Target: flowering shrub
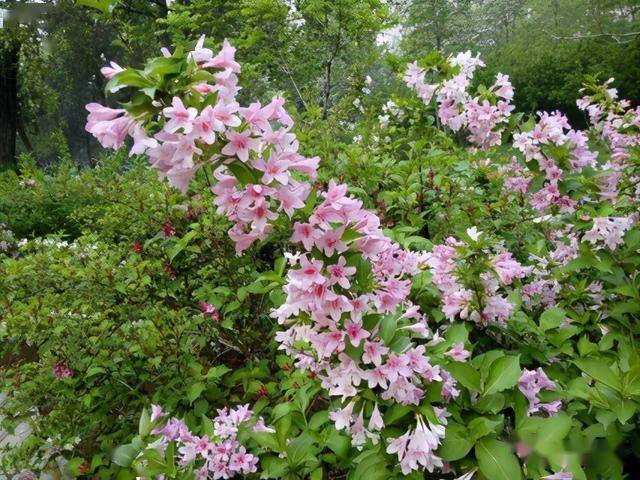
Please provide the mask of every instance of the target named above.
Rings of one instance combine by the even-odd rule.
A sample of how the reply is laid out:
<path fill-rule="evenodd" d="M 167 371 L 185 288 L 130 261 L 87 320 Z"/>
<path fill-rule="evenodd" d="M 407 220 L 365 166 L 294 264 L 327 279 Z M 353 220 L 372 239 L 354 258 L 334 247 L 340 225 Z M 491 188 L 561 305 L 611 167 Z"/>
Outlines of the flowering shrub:
<path fill-rule="evenodd" d="M 144 87 L 128 110 L 114 109 L 93 103 L 86 106 L 89 112 L 86 129 L 96 137 L 105 148 L 120 148 L 128 135 L 134 142 L 129 154 L 147 154 L 151 165 L 173 185 L 185 193 L 190 181 L 199 169 L 211 170 L 216 182 L 212 189 L 219 212 L 235 223 L 229 233 L 239 253 L 271 231 L 270 221 L 277 218 L 276 210 L 285 212 L 289 217 L 302 206 L 310 191 L 310 184 L 297 180 L 292 172 L 301 172 L 315 180 L 319 158 L 303 158 L 298 152 L 298 142 L 290 130 L 294 122 L 284 108 L 284 99 L 276 96 L 264 107 L 257 101 L 246 107 L 240 107 L 236 100 L 239 65 L 234 59 L 235 49 L 227 42 L 218 54 L 204 47 L 204 35 L 189 54 L 163 52 L 164 56 L 150 61 L 144 70 L 106 70 L 107 90 L 115 91 L 125 87 Z M 159 86 L 166 101 L 156 99 Z"/>
<path fill-rule="evenodd" d="M 253 413 L 247 404 L 233 409 L 222 408 L 214 419 L 207 422 L 201 435 L 195 435 L 183 421 L 175 417 L 163 419 L 166 415 L 160 406 L 152 405 L 150 416 L 146 411 L 142 414 L 139 433 L 141 437 L 149 436 L 158 437 L 137 460 L 142 474 L 149 476 L 166 473 L 167 467 L 165 460 L 169 465 L 168 470 L 176 470 L 174 463 L 177 460 L 177 466 L 194 474 L 196 478 L 232 478 L 240 474 L 249 474 L 256 471 L 258 459 L 246 451 L 245 447 L 238 442 L 239 429 L 243 429 L 252 419 Z M 253 422 L 253 432 L 267 432 L 273 431 L 264 425 L 264 421 L 261 417 Z M 120 446 L 115 454 L 117 459 L 126 458 L 133 445 Z M 177 449 L 177 459 L 173 457 Z"/>
<path fill-rule="evenodd" d="M 515 305 L 497 292 L 501 286 L 510 285 L 514 279 L 522 279 L 529 273 L 530 267 L 525 268 L 515 260 L 510 252 L 504 250 L 491 256 L 487 255 L 487 248 L 480 239 L 482 233 L 473 227 L 466 231 L 474 248 L 451 237 L 447 238 L 445 245 L 435 245 L 427 260 L 432 276 L 432 281 L 441 291 L 444 316 L 452 321 L 458 317 L 462 319 L 469 319 L 481 325 L 493 325 L 506 326 L 506 322 L 512 315 Z"/>
<path fill-rule="evenodd" d="M 497 74 L 495 83 L 488 89 L 480 89 L 478 96 L 473 97 L 468 91 L 476 68 L 486 66 L 478 56 L 473 57 L 469 51 L 451 58 L 445 63 L 430 65 L 426 71 L 415 62 L 408 65 L 404 78 L 408 87 L 415 89 L 424 104 L 429 105 L 435 96 L 437 104 L 437 115 L 442 124 L 456 132 L 464 128 L 469 131 L 468 140 L 484 149 L 500 144 L 502 134 L 512 112 L 515 107 L 507 103 L 513 99 L 514 91 L 507 75 Z M 425 83 L 430 70 L 434 70 L 433 75 L 439 74 L 445 77 L 433 85 Z"/>
<path fill-rule="evenodd" d="M 639 111 L 618 100 L 610 85 L 589 84 L 579 105 L 588 112 L 593 125 L 588 131 L 573 130 L 562 113 L 540 113 L 527 120 L 512 112 L 513 89 L 505 75 L 498 74 L 492 87 L 473 86 L 474 72 L 484 64 L 467 52 L 445 60 L 437 55 L 408 66 L 403 78 L 419 100 L 394 101 L 374 120 L 377 136 L 357 135 L 358 143 L 407 160 L 389 163 L 387 186 L 401 185 L 408 196 L 381 194 L 382 201 L 372 202 L 364 185 L 351 188 L 336 180 L 313 186 L 319 158 L 303 158 L 282 98 L 242 107 L 236 102 L 240 67 L 228 42 L 217 55 L 200 39 L 190 52 L 177 51 L 149 61 L 143 70 L 107 67 L 108 91 L 127 90 L 129 101 L 116 110 L 90 103 L 87 127 L 105 147 L 120 148 L 130 135 L 133 154 L 145 154 L 159 174 L 183 192 L 207 184 L 203 197 L 213 204 L 238 254 L 251 255 L 274 237 L 283 251 L 273 268 L 236 293 L 240 302 L 249 293 L 268 294 L 269 301 L 258 305 L 257 343 L 273 334 L 276 352 L 265 349 L 259 362 L 239 341 L 230 345 L 244 353 L 244 366 L 230 375 L 227 366 L 201 363 L 209 333 L 229 344 L 222 332 L 235 299 L 230 286 L 223 302 L 205 284 L 196 286 L 191 307 L 198 319 L 188 338 L 201 348 L 185 356 L 190 380 L 185 394 L 164 405 L 186 415 L 164 421 L 160 410 L 142 414 L 138 437 L 114 450 L 113 463 L 131 475 L 227 479 L 238 474 L 263 478 L 361 478 L 556 479 L 621 478 L 633 463 L 640 392 L 636 316 L 640 310 L 638 202 Z M 153 241 L 163 243 L 169 262 L 159 267 L 170 282 L 194 285 L 173 259 L 226 263 L 229 259 L 204 255 L 197 226 L 182 236 L 174 222 L 166 218 Z M 65 358 L 51 359 L 58 382 L 81 382 L 80 368 Z M 213 421 L 206 416 L 211 404 L 223 407 Z M 261 420 L 239 405 L 250 401 Z M 134 244 L 136 256 L 149 245 Z M 163 313 L 170 300 L 153 311 Z"/>

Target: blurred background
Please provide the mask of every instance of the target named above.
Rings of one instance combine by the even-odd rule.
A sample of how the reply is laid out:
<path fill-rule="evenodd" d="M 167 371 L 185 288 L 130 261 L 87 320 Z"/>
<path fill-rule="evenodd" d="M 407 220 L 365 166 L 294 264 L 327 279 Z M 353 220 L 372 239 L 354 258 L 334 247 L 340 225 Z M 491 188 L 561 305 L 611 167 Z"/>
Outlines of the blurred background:
<path fill-rule="evenodd" d="M 173 0 L 47 0 L 39 2 L 0 1 L 3 20 L 0 35 L 0 168 L 12 168 L 25 152 L 39 165 L 48 165 L 67 158 L 80 166 L 91 165 L 100 148 L 84 130 L 86 102 L 104 102 L 104 80 L 98 70 L 110 61 L 136 66 L 164 46 L 185 44 L 204 34 L 218 42 L 227 37 L 238 49 L 237 56 L 244 69 L 241 81 L 251 87 L 251 98 L 265 98 L 274 92 L 282 92 L 300 114 L 334 126 L 358 120 L 358 97 L 367 96 L 370 102 L 384 102 L 407 61 L 417 60 L 436 50 L 446 54 L 468 50 L 479 52 L 488 66 L 476 80 L 480 83 L 500 71 L 509 75 L 516 88 L 516 110 L 530 112 L 559 109 L 567 112 L 575 127 L 584 126 L 585 120 L 575 107 L 576 93 L 587 75 L 613 74 L 621 96 L 637 104 L 640 99 L 640 1 L 636 0 Z"/>

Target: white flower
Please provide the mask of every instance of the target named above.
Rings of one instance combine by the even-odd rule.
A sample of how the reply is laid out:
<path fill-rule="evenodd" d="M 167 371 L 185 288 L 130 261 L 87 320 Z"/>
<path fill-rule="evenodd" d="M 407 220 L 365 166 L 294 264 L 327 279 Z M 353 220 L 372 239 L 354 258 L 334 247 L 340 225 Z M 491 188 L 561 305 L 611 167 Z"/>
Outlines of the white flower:
<path fill-rule="evenodd" d="M 354 402 L 350 402 L 345 408 L 336 410 L 329 413 L 329 417 L 334 423 L 336 430 L 349 429 L 352 421 L 352 413 L 354 406 Z"/>
<path fill-rule="evenodd" d="M 465 231 L 468 235 L 474 242 L 478 240 L 482 232 L 477 230 L 477 227 L 473 227 L 469 228 Z"/>
<path fill-rule="evenodd" d="M 372 431 L 379 430 L 383 429 L 385 425 L 381 415 L 379 411 L 377 403 L 375 405 L 370 419 L 368 428 Z"/>

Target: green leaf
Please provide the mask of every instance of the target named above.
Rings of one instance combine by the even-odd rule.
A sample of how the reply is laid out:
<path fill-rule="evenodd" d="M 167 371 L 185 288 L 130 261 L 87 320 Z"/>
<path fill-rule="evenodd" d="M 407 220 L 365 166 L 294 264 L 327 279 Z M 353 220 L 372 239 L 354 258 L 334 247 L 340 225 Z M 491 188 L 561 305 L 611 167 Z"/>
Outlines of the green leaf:
<path fill-rule="evenodd" d="M 474 443 L 469 434 L 468 430 L 463 426 L 454 422 L 449 422 L 446 429 L 445 437 L 437 452 L 438 456 L 447 461 L 454 461 L 465 457 L 473 447 Z"/>
<path fill-rule="evenodd" d="M 542 313 L 539 320 L 540 326 L 544 331 L 555 328 L 562 324 L 566 317 L 566 313 L 563 309 L 559 308 L 552 308 L 547 310 Z"/>
<path fill-rule="evenodd" d="M 380 328 L 379 335 L 385 344 L 385 345 L 389 345 L 395 334 L 397 325 L 395 317 L 392 315 L 385 315 L 382 319 L 380 323 Z"/>
<path fill-rule="evenodd" d="M 518 382 L 521 372 L 519 364 L 519 356 L 507 356 L 505 357 L 499 358 L 491 364 L 490 372 L 484 386 L 484 395 L 488 395 L 499 392 L 514 387 Z"/>
<path fill-rule="evenodd" d="M 140 72 L 134 69 L 127 69 L 116 74 L 110 78 L 105 87 L 105 91 L 113 93 L 122 88 L 126 87 L 145 88 L 154 86 L 153 82 L 149 79 L 144 77 Z"/>
<path fill-rule="evenodd" d="M 141 414 L 139 421 L 139 434 L 141 437 L 146 435 L 150 432 L 151 428 L 150 415 L 146 408 L 144 408 Z"/>
<path fill-rule="evenodd" d="M 313 430 L 317 430 L 323 425 L 328 422 L 329 418 L 329 414 L 328 410 L 320 410 L 322 411 L 315 412 L 309 421 L 308 426 Z"/>
<path fill-rule="evenodd" d="M 67 462 L 66 467 L 67 472 L 71 474 L 71 476 L 75 478 L 81 476 L 80 468 L 85 462 L 84 458 L 78 457 L 73 457 Z"/>
<path fill-rule="evenodd" d="M 371 451 L 371 453 L 365 457 L 357 464 L 356 468 L 352 470 L 348 478 L 351 480 L 360 480 L 364 479 L 369 480 L 387 480 L 391 477 L 387 468 L 387 464 L 385 458 L 376 451 Z"/>
<path fill-rule="evenodd" d="M 481 383 L 480 374 L 467 362 L 453 362 L 447 365 L 445 369 L 454 377 L 454 379 L 465 387 L 476 392 L 481 392 Z"/>
<path fill-rule="evenodd" d="M 287 444 L 286 449 L 287 458 L 291 467 L 299 467 L 313 459 L 312 447 L 313 441 L 309 434 L 303 434 L 293 439 Z"/>
<path fill-rule="evenodd" d="M 580 356 L 586 356 L 590 354 L 598 351 L 598 347 L 595 343 L 591 342 L 586 334 L 581 337 L 577 343 L 577 346 Z"/>
<path fill-rule="evenodd" d="M 391 407 L 385 412 L 384 417 L 384 422 L 388 425 L 393 423 L 409 414 L 413 410 L 409 407 L 398 403 L 393 403 Z"/>
<path fill-rule="evenodd" d="M 85 376 L 87 378 L 103 373 L 107 372 L 106 371 L 103 367 L 98 366 L 94 366 L 94 367 L 89 368 L 86 373 Z"/>
<path fill-rule="evenodd" d="M 76 0 L 76 5 L 81 6 L 85 6 L 96 9 L 100 11 L 105 14 L 109 14 L 113 8 L 113 7 L 117 2 L 117 0 Z"/>
<path fill-rule="evenodd" d="M 480 472 L 488 479 L 493 480 L 515 480 L 522 479 L 521 468 L 516 456 L 513 453 L 509 445 L 503 442 L 493 439 L 482 439 L 475 445 L 475 453 L 478 463 Z"/>
<path fill-rule="evenodd" d="M 234 161 L 227 166 L 232 173 L 241 184 L 245 185 L 258 183 L 258 178 L 253 170 L 244 163 L 240 161 Z"/>
<path fill-rule="evenodd" d="M 214 438 L 215 433 L 215 429 L 213 421 L 204 414 L 202 414 L 202 434 L 203 434 L 210 438 Z"/>
<path fill-rule="evenodd" d="M 205 376 L 208 379 L 213 379 L 215 380 L 220 378 L 231 370 L 230 368 L 225 365 L 218 365 L 210 368 Z"/>
<path fill-rule="evenodd" d="M 466 325 L 462 323 L 458 323 L 452 325 L 447 328 L 445 335 L 447 341 L 451 343 L 463 343 L 467 342 L 468 338 L 468 331 Z"/>
<path fill-rule="evenodd" d="M 350 440 L 347 436 L 341 435 L 336 429 L 331 429 L 330 435 L 326 442 L 326 446 L 330 449 L 335 453 L 337 457 L 342 458 L 346 458 L 350 450 L 351 444 Z"/>
<path fill-rule="evenodd" d="M 593 357 L 587 357 L 574 360 L 574 364 L 589 376 L 601 383 L 617 391 L 621 390 L 620 378 L 609 368 L 605 360 Z"/>
<path fill-rule="evenodd" d="M 261 446 L 267 448 L 275 452 L 280 452 L 280 446 L 275 434 L 268 432 L 252 432 L 251 437 Z"/>
<path fill-rule="evenodd" d="M 560 412 L 556 415 L 548 418 L 540 418 L 539 425 L 535 437 L 535 447 L 538 451 L 548 455 L 562 448 L 561 442 L 569 433 L 571 429 L 571 419 L 565 412 Z"/>
<path fill-rule="evenodd" d="M 500 415 L 494 418 L 482 417 L 474 418 L 468 425 L 468 429 L 473 442 L 492 433 L 498 433 L 498 429 L 501 429 L 504 421 L 503 416 Z"/>
<path fill-rule="evenodd" d="M 638 408 L 638 404 L 632 400 L 628 399 L 620 398 L 622 399 L 614 399 L 610 400 L 613 409 L 616 413 L 618 419 L 621 424 L 627 423 L 633 416 L 636 412 Z"/>
<path fill-rule="evenodd" d="M 288 470 L 288 466 L 286 460 L 283 459 L 276 456 L 265 456 L 260 458 L 260 469 L 261 473 L 260 478 L 263 479 L 271 479 L 282 478 L 286 474 Z"/>
<path fill-rule="evenodd" d="M 118 447 L 114 450 L 113 457 L 113 462 L 118 465 L 124 467 L 130 467 L 133 461 L 139 453 L 140 449 L 136 446 L 132 444 L 126 444 Z"/>
<path fill-rule="evenodd" d="M 147 63 L 144 70 L 144 74 L 149 77 L 155 77 L 160 79 L 165 76 L 171 74 L 175 74 L 179 72 L 183 60 L 172 57 L 156 57 Z"/>
<path fill-rule="evenodd" d="M 188 391 L 187 397 L 190 403 L 192 404 L 200 395 L 204 390 L 206 387 L 204 383 L 200 382 L 191 385 Z"/>

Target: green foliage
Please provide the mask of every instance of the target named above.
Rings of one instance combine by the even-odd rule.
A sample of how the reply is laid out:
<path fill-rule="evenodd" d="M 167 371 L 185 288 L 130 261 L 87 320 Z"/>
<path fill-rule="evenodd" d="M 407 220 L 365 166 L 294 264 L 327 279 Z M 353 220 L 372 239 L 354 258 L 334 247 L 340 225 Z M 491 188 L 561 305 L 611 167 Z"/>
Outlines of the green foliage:
<path fill-rule="evenodd" d="M 468 228 L 477 227 L 483 239 L 465 253 L 460 282 L 471 287 L 490 267 L 482 250 L 500 242 L 524 264 L 533 256 L 548 258 L 556 230 L 570 221 L 579 237 L 591 227 L 593 217 L 637 215 L 637 204 L 631 200 L 640 173 L 637 148 L 630 151 L 630 168 L 620 186 L 623 201 L 587 201 L 571 214 L 555 211 L 546 219 L 529 207 L 526 196 L 503 190 L 504 171 L 515 152 L 509 146 L 513 132 L 533 129 L 534 123 L 518 116 L 506 130 L 502 146 L 483 153 L 473 150 L 462 136 L 440 128 L 434 112 L 397 85 L 408 54 L 439 75 L 448 73 L 444 53 L 426 54 L 432 45 L 443 53 L 472 46 L 488 53 L 489 74 L 500 69 L 513 76 L 518 104 L 525 110 L 560 107 L 571 110 L 585 73 L 616 74 L 624 94 L 637 99 L 638 39 L 625 33 L 637 24 L 633 2 L 554 2 L 411 2 L 406 24 L 411 27 L 396 53 L 382 57 L 373 40 L 391 17 L 381 1 L 320 1 L 286 2 L 278 0 L 174 2 L 169 10 L 162 2 L 82 1 L 92 14 L 61 1 L 47 22 L 60 49 L 52 56 L 37 43 L 23 46 L 21 109 L 30 135 L 41 120 L 62 115 L 69 123 L 39 136 L 34 155 L 24 155 L 17 172 L 0 175 L 0 391 L 10 393 L 0 406 L 4 431 L 29 421 L 33 433 L 21 446 L 2 453 L 0 466 L 10 472 L 26 466 L 38 471 L 56 470 L 55 457 L 68 459 L 64 472 L 75 477 L 122 478 L 192 475 L 174 465 L 175 444 L 158 453 L 148 404 L 159 403 L 200 435 L 212 435 L 215 408 L 249 402 L 276 432 L 241 432 L 242 443 L 260 456 L 260 470 L 253 478 L 423 479 L 422 473 L 403 477 L 385 444 L 415 425 L 416 416 L 438 423 L 433 406 L 440 402 L 441 387 L 434 382 L 418 405 L 387 404 L 381 441 L 356 450 L 345 433 L 334 428 L 328 413 L 344 405 L 324 394 L 313 374 L 301 372 L 288 357 L 278 353 L 269 310 L 283 302 L 285 262 L 281 256 L 290 234 L 285 219 L 270 239 L 238 258 L 226 233 L 230 224 L 216 214 L 204 178 L 196 178 L 194 190 L 205 194 L 186 199 L 155 178 L 142 159 L 129 163 L 118 154 L 99 159 L 96 168 L 80 170 L 70 161 L 84 139 L 70 137 L 85 118 L 78 105 L 102 91 L 131 86 L 142 89 L 131 107 L 150 112 L 156 84 L 172 85 L 181 72 L 172 57 L 158 59 L 140 70 L 128 70 L 106 82 L 86 78 L 97 73 L 96 45 L 109 45 L 114 57 L 143 58 L 173 37 L 185 49 L 194 34 L 206 33 L 214 42 L 228 36 L 238 48 L 252 98 L 280 91 L 296 104 L 302 154 L 322 156 L 321 183 L 331 178 L 348 183 L 351 193 L 380 215 L 387 234 L 406 249 L 427 251 L 450 235 L 469 241 Z M 640 393 L 640 356 L 637 351 L 640 304 L 640 232 L 636 224 L 616 250 L 597 249 L 587 242 L 578 243 L 575 259 L 561 267 L 551 264 L 551 280 L 560 287 L 554 306 L 529 305 L 516 284 L 508 293 L 515 307 L 506 327 L 475 328 L 468 322 L 451 324 L 442 314 L 439 294 L 426 270 L 413 277 L 411 298 L 427 315 L 429 325 L 445 337 L 427 351 L 455 380 L 461 396 L 448 404 L 446 436 L 436 453 L 462 473 L 476 468 L 479 479 L 537 479 L 565 469 L 576 479 L 622 479 L 638 460 Z M 562 411 L 554 416 L 532 414 L 518 384 L 522 371 L 542 365 L 558 389 L 541 393 L 544 401 L 562 400 Z M 410 343 L 402 318 L 371 315 L 363 320 L 398 354 Z M 566 192 L 576 198 L 598 199 L 598 171 L 587 169 L 571 177 Z M 350 255 L 347 263 L 359 266 L 353 292 L 363 291 L 375 280 L 358 255 Z M 237 161 L 228 167 L 242 183 L 253 183 L 256 173 Z M 460 343 L 473 354 L 467 362 L 453 361 L 443 354 Z M 48 169 L 37 168 L 34 159 L 54 154 L 63 161 Z M 570 39 L 574 22 L 601 33 Z M 201 314 L 199 301 L 215 306 L 220 319 Z M 73 370 L 70 378 L 55 378 L 54 369 L 62 364 Z M 603 159 L 611 153 L 595 136 L 590 140 Z M 567 149 L 544 147 L 550 155 L 566 161 Z M 596 283 L 602 286 L 599 296 L 588 288 Z M 373 85 L 365 84 L 365 74 L 374 75 Z"/>
<path fill-rule="evenodd" d="M 268 358 L 270 349 L 256 325 L 267 321 L 263 303 L 270 300 L 257 271 L 266 271 L 264 261 L 250 256 L 236 257 L 226 233 L 227 225 L 212 212 L 211 198 L 186 200 L 136 166 L 120 174 L 121 164 L 116 158 L 105 165 L 79 174 L 61 167 L 55 172 L 23 171 L 37 183 L 21 186 L 11 174 L 3 181 L 2 210 L 15 228 L 10 253 L 0 252 L 0 288 L 3 293 L 0 304 L 1 390 L 12 392 L 1 407 L 4 415 L 3 428 L 9 430 L 25 420 L 31 423 L 33 433 L 23 445 L 3 454 L 3 462 L 21 466 L 35 453 L 43 469 L 48 461 L 48 438 L 55 438 L 67 456 L 82 458 L 91 463 L 91 471 L 103 471 L 109 477 L 112 450 L 132 433 L 129 420 L 151 401 L 200 415 L 219 400 L 255 396 L 256 382 L 269 376 L 265 363 L 249 363 L 234 372 L 236 380 L 224 387 L 219 383 L 231 370 L 227 367 L 248 358 Z M 197 306 L 203 300 L 219 308 L 219 322 L 202 315 Z M 54 366 L 62 363 L 74 370 L 71 378 L 54 379 Z M 25 232 L 44 235 L 14 246 Z M 164 237 L 162 227 L 169 222 L 177 235 Z M 31 210 L 12 207 L 29 198 Z M 254 372 L 256 367 L 265 373 L 241 378 L 242 371 Z M 119 449 L 117 465 L 122 465 L 127 453 Z M 64 229 L 74 236 L 47 233 Z"/>

